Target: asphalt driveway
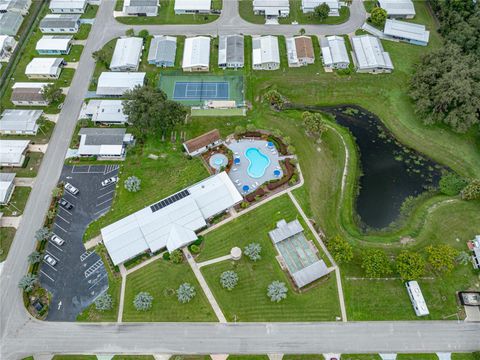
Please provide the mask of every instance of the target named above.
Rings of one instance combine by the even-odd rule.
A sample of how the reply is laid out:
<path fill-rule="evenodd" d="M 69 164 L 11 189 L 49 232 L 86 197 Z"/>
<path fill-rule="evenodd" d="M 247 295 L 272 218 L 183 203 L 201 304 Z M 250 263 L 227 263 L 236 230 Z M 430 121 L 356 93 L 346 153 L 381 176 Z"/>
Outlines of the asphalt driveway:
<path fill-rule="evenodd" d="M 82 239 L 88 224 L 108 211 L 111 205 L 115 192 L 115 184 L 104 187 L 101 186 L 101 181 L 118 174 L 118 165 L 85 166 L 63 166 L 60 181 L 68 182 L 79 189 L 77 196 L 64 191 L 64 198 L 74 205 L 73 209 L 67 210 L 60 207 L 54 222 L 53 232 L 66 241 L 61 247 L 49 241 L 45 253 L 51 255 L 57 262 L 56 266 L 52 266 L 44 261 L 41 265 L 39 277 L 42 286 L 52 293 L 52 299 L 47 320 L 54 321 L 74 321 L 79 313 L 93 302 L 95 298 L 108 289 L 108 279 L 104 265 L 99 255 L 92 251 L 86 251 Z"/>

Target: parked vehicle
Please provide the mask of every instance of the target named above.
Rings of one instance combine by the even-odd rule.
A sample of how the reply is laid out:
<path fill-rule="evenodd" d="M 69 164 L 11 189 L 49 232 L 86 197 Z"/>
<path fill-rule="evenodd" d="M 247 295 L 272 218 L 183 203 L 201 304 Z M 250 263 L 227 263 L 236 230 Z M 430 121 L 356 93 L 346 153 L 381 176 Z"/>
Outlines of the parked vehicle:
<path fill-rule="evenodd" d="M 62 246 L 65 242 L 65 240 L 59 237 L 55 234 L 53 234 L 50 239 L 52 242 L 60 246 Z"/>
<path fill-rule="evenodd" d="M 67 182 L 66 184 L 65 182 L 64 188 L 65 190 L 74 195 L 78 194 L 79 193 L 79 189 L 75 187 L 71 184 Z"/>
<path fill-rule="evenodd" d="M 73 208 L 73 204 L 63 198 L 59 201 L 59 205 L 65 209 L 69 210 Z"/>
<path fill-rule="evenodd" d="M 44 257 L 44 259 L 49 265 L 54 266 L 57 264 L 57 260 L 56 260 L 51 256 L 48 254 L 47 253 Z"/>
<path fill-rule="evenodd" d="M 111 177 L 105 180 L 101 183 L 103 187 L 107 186 L 111 184 L 113 184 L 117 182 L 118 182 L 119 178 L 116 176 L 112 177 Z"/>

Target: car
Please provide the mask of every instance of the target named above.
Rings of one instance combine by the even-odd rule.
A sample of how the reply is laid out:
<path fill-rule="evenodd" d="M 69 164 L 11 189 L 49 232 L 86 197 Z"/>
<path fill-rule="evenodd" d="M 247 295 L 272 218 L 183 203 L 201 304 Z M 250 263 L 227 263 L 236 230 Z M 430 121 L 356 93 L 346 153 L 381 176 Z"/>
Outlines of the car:
<path fill-rule="evenodd" d="M 73 208 L 73 204 L 63 198 L 59 201 L 59 205 L 64 208 L 64 209 L 69 210 Z"/>
<path fill-rule="evenodd" d="M 117 182 L 118 182 L 119 178 L 116 176 L 112 177 L 111 177 L 105 180 L 101 183 L 103 187 L 107 186 L 111 184 L 113 184 Z"/>
<path fill-rule="evenodd" d="M 64 189 L 70 193 L 70 194 L 75 195 L 79 193 L 79 189 L 75 187 L 71 184 L 67 182 L 64 186 Z"/>
<path fill-rule="evenodd" d="M 65 240 L 59 237 L 55 234 L 53 234 L 50 239 L 52 242 L 60 246 L 62 246 L 65 242 Z"/>
<path fill-rule="evenodd" d="M 57 260 L 56 260 L 50 255 L 48 254 L 44 256 L 44 259 L 49 265 L 54 266 L 57 264 Z"/>

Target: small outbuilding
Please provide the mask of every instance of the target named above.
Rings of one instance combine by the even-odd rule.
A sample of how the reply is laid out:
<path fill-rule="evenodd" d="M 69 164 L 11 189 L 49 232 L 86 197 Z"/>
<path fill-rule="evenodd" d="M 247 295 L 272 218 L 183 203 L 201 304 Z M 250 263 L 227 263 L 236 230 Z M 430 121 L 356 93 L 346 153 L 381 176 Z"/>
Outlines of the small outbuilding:
<path fill-rule="evenodd" d="M 268 36 L 252 37 L 252 66 L 254 70 L 276 70 L 280 68 L 280 59 L 278 41 L 278 37 L 269 35 Z"/>
<path fill-rule="evenodd" d="M 290 13 L 290 4 L 289 0 L 253 0 L 253 8 L 254 14 L 259 15 L 263 15 L 268 18 L 288 17 Z"/>
<path fill-rule="evenodd" d="M 327 37 L 322 37 L 320 40 L 320 44 L 322 55 L 322 61 L 325 68 L 332 69 L 343 69 L 348 68 L 350 62 L 348 54 L 345 43 L 345 39 L 340 36 L 329 36 Z"/>
<path fill-rule="evenodd" d="M 88 0 L 51 0 L 49 8 L 52 13 L 66 13 L 75 14 L 73 13 L 79 14 L 84 13 L 88 4 Z"/>
<path fill-rule="evenodd" d="M 121 38 L 116 41 L 116 44 L 110 65 L 110 71 L 137 71 L 139 64 L 142 51 L 143 47 L 143 39 L 139 37 L 124 37 L 126 38 Z"/>
<path fill-rule="evenodd" d="M 41 79 L 45 78 L 52 79 L 58 79 L 60 75 L 64 62 L 64 58 L 33 58 L 31 62 L 27 66 L 25 71 L 25 75 L 29 78 L 34 79 Z"/>
<path fill-rule="evenodd" d="M 378 5 L 382 8 L 387 12 L 388 17 L 393 18 L 397 18 L 410 19 L 414 18 L 416 14 L 414 4 L 412 0 L 378 0 Z"/>
<path fill-rule="evenodd" d="M 14 105 L 21 106 L 47 106 L 50 102 L 43 96 L 43 88 L 48 85 L 53 83 L 27 82 L 16 82 L 12 87 L 12 91 L 11 100 Z"/>
<path fill-rule="evenodd" d="M 80 25 L 80 14 L 47 14 L 41 21 L 39 25 L 40 30 L 44 33 L 77 33 L 79 29 Z"/>
<path fill-rule="evenodd" d="M 403 41 L 416 45 L 427 46 L 429 41 L 430 32 L 426 30 L 425 26 L 421 24 L 417 24 L 393 19 L 387 19 L 385 24 L 384 31 L 384 35 L 388 37 L 393 39 L 397 39 Z"/>
<path fill-rule="evenodd" d="M 209 71 L 210 53 L 210 38 L 205 36 L 198 36 L 185 39 L 184 50 L 182 65 L 183 71 L 190 72 L 205 72 Z"/>
<path fill-rule="evenodd" d="M 149 17 L 153 16 L 157 16 L 159 4 L 158 0 L 124 0 L 123 9 L 123 14 L 131 16 L 133 15 L 140 16 L 145 16 Z"/>
<path fill-rule="evenodd" d="M 175 14 L 179 15 L 180 14 L 206 14 L 210 13 L 211 9 L 211 0 L 175 0 L 174 9 Z"/>
<path fill-rule="evenodd" d="M 295 67 L 306 66 L 314 63 L 315 59 L 312 40 L 311 37 L 302 35 L 300 36 L 290 37 L 286 39 L 287 56 L 289 67 Z"/>
<path fill-rule="evenodd" d="M 39 126 L 38 121 L 43 114 L 43 110 L 33 110 L 5 109 L 1 115 L 0 120 L 0 134 L 32 135 L 36 135 L 38 131 Z"/>
<path fill-rule="evenodd" d="M 222 140 L 218 128 L 210 131 L 195 138 L 189 140 L 183 143 L 183 145 L 188 155 L 193 156 L 199 155 L 222 144 Z"/>
<path fill-rule="evenodd" d="M 9 202 L 13 193 L 15 188 L 14 181 L 16 174 L 14 173 L 2 173 L 4 172 L 0 173 L 0 205 L 7 205 Z"/>
<path fill-rule="evenodd" d="M 175 66 L 176 53 L 177 47 L 177 39 L 176 37 L 160 35 L 156 35 L 151 39 L 150 46 L 148 56 L 148 63 L 160 67 L 171 67 Z"/>
<path fill-rule="evenodd" d="M 17 35 L 19 29 L 23 21 L 23 17 L 20 13 L 16 12 L 8 12 L 4 13 L 0 13 L 0 35 L 8 35 L 13 36 Z"/>
<path fill-rule="evenodd" d="M 218 66 L 221 68 L 233 68 L 231 69 L 243 68 L 244 64 L 244 35 L 219 35 L 218 58 Z"/>
<path fill-rule="evenodd" d="M 329 16 L 340 16 L 340 7 L 341 9 L 340 1 L 336 0 L 302 0 L 302 6 L 301 4 L 302 12 L 305 13 L 311 13 L 315 11 L 315 8 L 325 3 L 330 7 Z"/>
<path fill-rule="evenodd" d="M 72 36 L 70 35 L 45 35 L 36 43 L 36 50 L 39 55 L 65 55 L 69 54 L 71 48 Z"/>
<path fill-rule="evenodd" d="M 80 141 L 78 155 L 82 157 L 94 157 L 100 160 L 124 160 L 126 155 L 126 146 L 134 144 L 134 136 L 126 132 L 126 128 L 83 128 L 79 130 Z"/>
<path fill-rule="evenodd" d="M 0 140 L 0 166 L 5 167 L 19 167 L 23 166 L 26 156 L 28 149 L 28 145 L 30 144 L 30 140 Z"/>
<path fill-rule="evenodd" d="M 120 96 L 124 94 L 127 90 L 131 90 L 137 86 L 143 86 L 144 84 L 146 72 L 102 72 L 98 80 L 97 89 L 96 94 L 100 96 Z"/>
<path fill-rule="evenodd" d="M 373 74 L 380 73 L 390 73 L 394 68 L 389 53 L 384 50 L 380 40 L 376 37 L 369 35 L 363 35 L 359 36 L 355 36 L 351 37 L 353 48 L 352 56 L 357 72 L 371 73 Z"/>

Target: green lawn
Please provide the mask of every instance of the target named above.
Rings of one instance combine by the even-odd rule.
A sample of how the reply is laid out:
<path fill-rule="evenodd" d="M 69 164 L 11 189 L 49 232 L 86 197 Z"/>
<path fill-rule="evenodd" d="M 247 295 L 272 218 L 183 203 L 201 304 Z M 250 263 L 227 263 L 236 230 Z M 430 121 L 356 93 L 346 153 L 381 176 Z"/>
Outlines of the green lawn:
<path fill-rule="evenodd" d="M 228 254 L 233 246 L 243 247 L 252 242 L 259 242 L 262 246 L 262 259 L 254 264 L 245 256 L 238 262 L 227 261 L 204 267 L 201 270 L 228 320 L 247 321 L 308 321 L 333 320 L 340 315 L 334 275 L 321 279 L 311 287 L 303 289 L 301 293 L 294 290 L 286 272 L 282 271 L 276 259 L 277 253 L 268 236 L 268 231 L 274 229 L 277 221 L 283 219 L 290 221 L 300 216 L 291 201 L 286 195 L 269 202 L 261 207 L 238 218 L 205 235 L 204 247 L 197 260 L 203 261 Z M 274 280 L 280 280 L 288 283 L 289 291 L 287 299 L 279 303 L 272 303 L 266 295 L 267 286 Z M 235 269 L 239 276 L 239 282 L 235 290 L 229 291 L 222 288 L 219 282 L 219 277 L 222 271 Z M 307 229 L 305 233 L 308 239 L 314 239 Z"/>
<path fill-rule="evenodd" d="M 265 24 L 265 16 L 261 15 L 255 15 L 253 11 L 253 0 L 239 0 L 239 13 L 242 18 L 247 21 L 252 23 L 259 24 Z"/>
<path fill-rule="evenodd" d="M 81 24 L 79 30 L 75 35 L 74 33 L 74 40 L 85 40 L 87 39 L 91 29 L 92 25 L 90 24 Z"/>
<path fill-rule="evenodd" d="M 97 360 L 97 357 L 94 355 L 57 355 L 53 356 L 52 360 Z"/>
<path fill-rule="evenodd" d="M 341 356 L 341 360 L 381 360 L 381 357 L 377 354 L 342 354 Z"/>
<path fill-rule="evenodd" d="M 477 353 L 453 353 L 452 356 L 452 360 L 479 360 L 480 358 L 480 352 L 475 352 Z"/>
<path fill-rule="evenodd" d="M 311 354 L 307 355 L 284 355 L 282 359 L 283 360 L 324 360 L 324 359 L 323 355 L 316 355 Z"/>
<path fill-rule="evenodd" d="M 120 298 L 121 284 L 121 277 L 119 272 L 112 271 L 112 265 L 108 262 L 106 250 L 103 246 L 98 246 L 95 250 L 102 258 L 105 267 L 107 271 L 109 287 L 107 292 L 113 297 L 113 309 L 106 311 L 97 311 L 94 304 L 92 304 L 77 316 L 77 321 L 90 322 L 113 322 L 117 321 L 118 310 Z"/>
<path fill-rule="evenodd" d="M 175 264 L 162 259 L 154 262 L 142 268 L 127 276 L 123 322 L 130 322 L 161 321 L 165 322 L 172 321 L 178 322 L 183 321 L 210 321 L 215 322 L 217 319 L 206 298 L 192 271 L 187 263 Z M 178 302 L 175 292 L 178 287 L 184 282 L 188 282 L 194 286 L 197 294 L 192 301 L 186 304 L 182 304 Z M 143 291 L 147 291 L 154 297 L 152 309 L 146 311 L 137 311 L 133 305 L 133 301 L 136 294 Z"/>
<path fill-rule="evenodd" d="M 154 356 L 150 355 L 116 355 L 111 359 L 116 360 L 153 360 L 155 359 Z"/>
<path fill-rule="evenodd" d="M 18 177 L 35 177 L 37 173 L 41 163 L 43 157 L 43 153 L 37 152 L 29 152 L 26 157 L 26 159 L 23 167 L 19 168 L 11 167 L 0 167 L 0 170 L 6 172 L 12 172 L 16 173 Z"/>
<path fill-rule="evenodd" d="M 120 174 L 120 185 L 117 189 L 111 210 L 105 215 L 90 225 L 84 237 L 85 241 L 99 233 L 101 228 L 182 189 L 207 177 L 209 173 L 198 158 L 188 160 L 182 151 L 181 142 L 172 143 L 169 141 L 163 142 L 157 136 L 153 136 L 142 145 L 139 140 L 134 147 L 128 150 L 127 159 L 121 165 Z M 139 177 L 142 182 L 140 192 L 131 193 L 124 189 L 123 182 L 126 178 L 133 175 Z M 147 159 L 149 154 L 154 154 L 159 156 L 158 160 Z"/>
<path fill-rule="evenodd" d="M 211 359 L 210 355 L 175 355 L 171 357 L 170 356 L 170 360 L 211 360 Z"/>
<path fill-rule="evenodd" d="M 3 262 L 7 257 L 9 250 L 10 247 L 15 235 L 16 230 L 15 228 L 7 227 L 0 227 L 0 262 Z"/>
<path fill-rule="evenodd" d="M 30 187 L 20 187 L 16 186 L 11 198 L 7 205 L 0 205 L 0 212 L 5 216 L 19 216 L 22 214 L 29 196 L 31 189 Z"/>
<path fill-rule="evenodd" d="M 99 7 L 98 5 L 94 5 L 88 4 L 84 14 L 81 15 L 81 18 L 86 19 L 90 19 L 95 18 L 97 12 Z"/>
<path fill-rule="evenodd" d="M 32 136 L 20 135 L 0 135 L 0 139 L 19 140 L 29 139 L 32 143 L 39 144 L 44 144 L 48 143 L 53 131 L 55 124 L 54 122 L 48 120 L 44 120 L 39 123 L 39 129 L 36 135 Z M 25 108 L 12 106 L 12 107 L 8 106 L 7 108 L 14 108 L 23 109 Z M 33 109 L 33 107 L 28 107 L 28 109 Z M 3 98 L 2 101 L 3 104 Z"/>
<path fill-rule="evenodd" d="M 302 3 L 301 0 L 290 0 L 290 15 L 285 18 L 279 18 L 279 24 L 290 24 L 295 21 L 299 24 L 330 24 L 328 25 L 340 24 L 347 21 L 350 15 L 350 11 L 349 7 L 345 6 L 340 8 L 340 16 L 331 16 L 327 17 L 324 21 L 320 21 L 313 13 L 303 13 L 301 7 Z"/>
<path fill-rule="evenodd" d="M 369 13 L 373 10 L 376 6 L 377 1 L 375 0 L 364 0 L 363 3 L 366 11 Z"/>
<path fill-rule="evenodd" d="M 227 359 L 230 360 L 267 360 L 270 358 L 266 355 L 229 355 Z M 286 358 L 284 356 L 282 360 Z"/>
<path fill-rule="evenodd" d="M 398 354 L 397 356 L 397 360 L 438 360 L 438 356 L 435 354 Z"/>
<path fill-rule="evenodd" d="M 160 6 L 158 10 L 158 15 L 153 17 L 139 17 L 135 16 L 129 17 L 116 17 L 116 20 L 122 23 L 132 25 L 142 25 L 153 24 L 157 25 L 162 24 L 202 24 L 211 22 L 217 19 L 220 15 L 204 14 L 195 14 L 175 15 L 174 10 L 174 0 L 160 0 Z M 212 4 L 212 9 L 222 9 L 222 0 L 214 0 Z M 117 0 L 116 8 L 119 12 L 123 7 L 123 0 Z"/>
<path fill-rule="evenodd" d="M 91 80 L 89 87 L 89 91 L 93 91 L 96 90 L 97 83 L 98 79 L 102 72 L 107 71 L 109 71 L 109 65 L 111 58 L 112 58 L 116 43 L 117 39 L 112 39 L 104 45 L 103 49 L 106 51 L 107 57 L 109 60 L 108 64 L 105 64 L 101 62 L 97 61 L 95 67 Z"/>

